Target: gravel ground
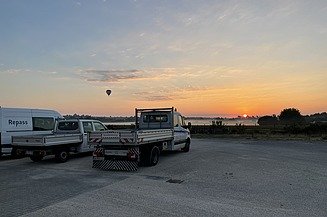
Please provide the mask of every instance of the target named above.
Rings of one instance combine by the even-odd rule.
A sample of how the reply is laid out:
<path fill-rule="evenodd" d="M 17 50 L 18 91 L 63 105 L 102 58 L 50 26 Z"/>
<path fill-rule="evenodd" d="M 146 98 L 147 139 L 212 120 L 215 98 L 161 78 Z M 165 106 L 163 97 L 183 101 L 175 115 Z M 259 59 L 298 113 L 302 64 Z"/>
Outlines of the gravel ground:
<path fill-rule="evenodd" d="M 327 142 L 287 141 L 271 141 L 239 139 L 202 138 L 192 140 L 190 153 L 164 153 L 160 158 L 159 165 L 152 167 L 142 167 L 136 172 L 125 172 L 103 171 L 90 168 L 92 160 L 90 156 L 75 156 L 66 163 L 59 164 L 50 156 L 41 162 L 35 163 L 26 158 L 13 160 L 6 158 L 0 160 L 0 216 L 134 216 L 327 216 Z"/>

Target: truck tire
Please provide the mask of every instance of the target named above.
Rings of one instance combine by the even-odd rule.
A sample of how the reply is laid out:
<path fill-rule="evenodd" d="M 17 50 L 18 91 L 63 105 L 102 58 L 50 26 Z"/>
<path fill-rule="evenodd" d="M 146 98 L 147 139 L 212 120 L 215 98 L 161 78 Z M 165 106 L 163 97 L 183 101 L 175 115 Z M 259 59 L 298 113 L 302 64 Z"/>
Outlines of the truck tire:
<path fill-rule="evenodd" d="M 184 149 L 183 147 L 182 150 L 184 152 L 189 152 L 190 148 L 190 139 L 187 139 Z"/>
<path fill-rule="evenodd" d="M 40 155 L 34 155 L 30 156 L 30 159 L 34 162 L 38 162 L 42 160 L 44 156 Z"/>
<path fill-rule="evenodd" d="M 148 165 L 150 166 L 154 166 L 158 163 L 159 159 L 160 151 L 158 147 L 159 146 L 153 146 L 150 152 Z"/>
<path fill-rule="evenodd" d="M 12 147 L 11 153 L 11 157 L 15 159 L 22 158 L 26 155 L 22 152 L 18 152 L 17 148 L 16 147 Z"/>
<path fill-rule="evenodd" d="M 144 147 L 140 147 L 140 157 L 139 166 L 148 166 L 149 158 L 149 151 L 148 149 Z"/>
<path fill-rule="evenodd" d="M 11 153 L 11 157 L 15 159 L 19 157 L 18 156 L 17 149 L 14 147 L 12 147 Z"/>
<path fill-rule="evenodd" d="M 61 150 L 57 152 L 56 151 L 55 157 L 57 162 L 59 163 L 63 163 L 67 161 L 69 157 L 69 155 L 67 151 L 65 150 Z"/>

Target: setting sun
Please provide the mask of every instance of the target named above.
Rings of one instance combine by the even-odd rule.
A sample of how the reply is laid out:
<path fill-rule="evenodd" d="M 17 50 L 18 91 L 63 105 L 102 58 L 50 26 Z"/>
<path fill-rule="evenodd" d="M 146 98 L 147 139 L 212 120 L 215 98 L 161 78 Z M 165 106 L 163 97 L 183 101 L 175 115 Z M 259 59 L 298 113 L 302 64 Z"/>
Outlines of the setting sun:
<path fill-rule="evenodd" d="M 243 118 L 247 118 L 249 116 L 247 114 L 243 114 Z"/>

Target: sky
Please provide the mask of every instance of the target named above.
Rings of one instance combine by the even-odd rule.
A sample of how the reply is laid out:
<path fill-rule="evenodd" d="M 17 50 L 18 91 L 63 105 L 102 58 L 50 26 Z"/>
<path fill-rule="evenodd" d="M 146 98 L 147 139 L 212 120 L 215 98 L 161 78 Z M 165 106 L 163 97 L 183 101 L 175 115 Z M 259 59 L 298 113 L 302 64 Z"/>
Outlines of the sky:
<path fill-rule="evenodd" d="M 43 108 L 56 110 L 63 114 L 85 114 L 107 116 L 125 116 L 134 115 L 134 108 L 175 107 L 185 116 L 210 116 L 229 117 L 246 114 L 256 116 L 278 114 L 285 108 L 298 108 L 302 114 L 310 114 L 327 111 L 327 0 L 321 0 L 160 0 L 57 0 L 1 0 L 0 17 L 0 106 L 5 107 Z M 110 96 L 105 93 L 109 88 L 112 92 Z"/>

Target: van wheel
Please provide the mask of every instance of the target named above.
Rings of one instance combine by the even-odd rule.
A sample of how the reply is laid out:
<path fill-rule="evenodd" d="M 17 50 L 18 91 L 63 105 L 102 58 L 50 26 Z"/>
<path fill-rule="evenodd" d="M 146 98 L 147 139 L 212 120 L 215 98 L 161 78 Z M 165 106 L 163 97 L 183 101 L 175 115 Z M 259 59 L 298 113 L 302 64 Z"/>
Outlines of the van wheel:
<path fill-rule="evenodd" d="M 69 156 L 68 152 L 64 150 L 60 151 L 58 151 L 55 155 L 56 161 L 60 163 L 63 163 L 67 161 L 69 157 Z"/>
<path fill-rule="evenodd" d="M 189 152 L 190 148 L 190 139 L 187 139 L 184 149 L 183 147 L 182 150 L 184 152 Z"/>
<path fill-rule="evenodd" d="M 149 164 L 147 165 L 152 166 L 153 166 L 157 164 L 159 160 L 160 151 L 158 147 L 157 146 L 153 146 L 150 152 Z"/>
<path fill-rule="evenodd" d="M 42 160 L 43 158 L 43 156 L 41 155 L 33 155 L 29 157 L 31 158 L 30 159 L 34 162 L 38 162 Z"/>

